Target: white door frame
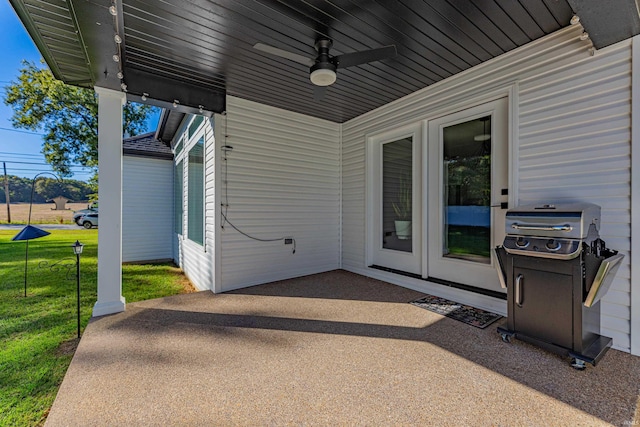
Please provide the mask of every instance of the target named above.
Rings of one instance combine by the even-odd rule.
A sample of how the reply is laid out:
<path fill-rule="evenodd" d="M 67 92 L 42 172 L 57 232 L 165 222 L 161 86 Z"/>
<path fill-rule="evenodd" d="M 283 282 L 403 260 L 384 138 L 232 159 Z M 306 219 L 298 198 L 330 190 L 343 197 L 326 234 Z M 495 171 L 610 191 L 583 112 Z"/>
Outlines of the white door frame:
<path fill-rule="evenodd" d="M 389 263 L 384 266 L 416 274 L 422 274 L 422 219 L 422 192 L 423 172 L 422 158 L 423 136 L 422 132 L 423 126 L 420 121 L 366 137 L 366 208 L 365 259 L 368 266 L 381 263 L 375 261 L 383 256 Z M 382 203 L 380 191 L 382 178 L 382 149 L 383 144 L 410 137 L 412 138 L 412 252 L 403 252 L 382 248 L 381 219 L 382 213 L 380 208 Z"/>
<path fill-rule="evenodd" d="M 384 132 L 374 133 L 365 137 L 366 178 L 365 183 L 365 239 L 364 244 L 365 266 L 371 266 L 373 262 L 372 249 L 375 236 L 373 225 L 373 206 L 372 199 L 375 189 L 373 172 L 374 153 L 372 153 L 372 143 L 375 139 L 399 133 L 404 130 L 420 125 L 422 129 L 421 136 L 424 145 L 424 139 L 428 132 L 428 121 L 451 113 L 506 97 L 508 101 L 508 147 L 509 151 L 508 170 L 508 184 L 509 192 L 508 199 L 509 209 L 517 206 L 519 189 L 518 180 L 519 158 L 519 115 L 518 111 L 519 99 L 519 86 L 517 81 L 513 81 L 506 84 L 493 87 L 479 95 L 470 97 L 463 102 L 451 104 L 445 103 L 443 107 L 433 109 L 427 116 L 419 117 L 410 123 L 400 123 L 397 128 Z M 426 273 L 428 269 L 428 244 L 425 227 L 423 231 L 421 252 L 422 258 L 422 278 L 427 278 Z M 422 188 L 427 188 L 428 182 L 428 175 L 421 164 Z M 424 213 L 428 212 L 428 197 L 421 197 L 421 211 Z"/>
<path fill-rule="evenodd" d="M 505 85 L 498 86 L 481 94 L 470 98 L 464 102 L 452 104 L 434 111 L 422 123 L 424 136 L 428 135 L 428 121 L 479 105 L 491 102 L 506 97 L 508 103 L 507 110 L 508 116 L 508 148 L 509 152 L 508 163 L 508 186 L 509 190 L 508 199 L 509 208 L 517 207 L 519 188 L 518 176 L 519 164 L 519 114 L 518 110 L 519 100 L 519 85 L 516 80 Z M 424 278 L 428 278 L 428 241 L 427 236 L 423 235 L 422 244 L 423 265 L 422 269 Z M 424 196 L 422 210 L 427 217 L 429 208 L 428 198 Z M 428 189 L 428 173 L 424 172 L 422 187 Z M 424 227 L 424 234 L 428 234 L 428 227 Z M 425 217 L 423 221 L 429 221 Z"/>
<path fill-rule="evenodd" d="M 428 241 L 425 275 L 493 291 L 500 291 L 499 283 L 493 255 L 490 251 L 490 264 L 480 263 L 442 256 L 443 241 L 442 226 L 444 219 L 441 205 L 443 196 L 442 145 L 442 128 L 491 115 L 492 151 L 491 181 L 492 193 L 490 206 L 491 226 L 491 248 L 502 243 L 504 236 L 504 210 L 500 208 L 500 203 L 509 199 L 499 193 L 499 188 L 508 188 L 509 164 L 508 152 L 509 146 L 508 99 L 504 96 L 487 102 L 470 105 L 460 110 L 428 121 L 427 146 L 424 151 L 424 164 L 428 163 L 429 173 L 425 185 L 430 210 L 425 210 L 424 221 L 426 225 L 424 239 Z M 496 183 L 499 174 L 503 179 Z M 507 154 L 501 151 L 507 149 Z"/>

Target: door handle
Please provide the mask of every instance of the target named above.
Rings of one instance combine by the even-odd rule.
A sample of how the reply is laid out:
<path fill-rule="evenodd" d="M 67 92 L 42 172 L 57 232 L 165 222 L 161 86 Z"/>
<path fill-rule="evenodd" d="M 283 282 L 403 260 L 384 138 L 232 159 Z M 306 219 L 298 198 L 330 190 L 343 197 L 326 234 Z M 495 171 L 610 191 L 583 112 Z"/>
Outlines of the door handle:
<path fill-rule="evenodd" d="M 508 202 L 501 202 L 498 204 L 493 204 L 489 206 L 492 207 L 499 207 L 503 210 L 509 209 L 508 208 Z M 508 195 L 508 190 L 507 188 L 503 188 L 502 190 L 501 188 L 501 196 L 505 196 Z"/>
<path fill-rule="evenodd" d="M 515 302 L 518 307 L 522 307 L 522 288 L 521 290 L 523 280 L 523 276 L 522 274 L 518 274 L 516 278 L 514 292 L 515 290 Z"/>
<path fill-rule="evenodd" d="M 539 225 L 533 224 L 529 225 L 525 224 L 513 223 L 510 227 L 517 230 L 536 231 L 564 231 L 568 232 L 573 230 L 573 227 L 569 224 L 559 225 L 555 226 Z"/>

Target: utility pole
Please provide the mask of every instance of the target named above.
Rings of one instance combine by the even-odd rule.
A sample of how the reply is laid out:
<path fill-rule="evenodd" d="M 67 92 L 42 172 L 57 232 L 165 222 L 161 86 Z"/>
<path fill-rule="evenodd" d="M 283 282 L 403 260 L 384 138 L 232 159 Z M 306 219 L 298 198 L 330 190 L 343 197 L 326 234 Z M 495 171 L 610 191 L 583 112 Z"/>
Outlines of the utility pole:
<path fill-rule="evenodd" d="M 8 223 L 11 223 L 10 204 L 9 187 L 7 174 L 6 169 L 6 162 L 3 162 L 4 176 L 4 182 L 5 196 L 7 208 L 7 215 Z"/>

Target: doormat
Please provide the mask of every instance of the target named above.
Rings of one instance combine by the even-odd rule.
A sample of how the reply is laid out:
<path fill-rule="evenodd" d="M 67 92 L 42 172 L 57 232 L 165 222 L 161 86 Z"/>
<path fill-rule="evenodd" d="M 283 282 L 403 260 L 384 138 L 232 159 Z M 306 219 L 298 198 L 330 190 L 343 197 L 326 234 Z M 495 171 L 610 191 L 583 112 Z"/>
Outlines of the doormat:
<path fill-rule="evenodd" d="M 430 295 L 426 296 L 410 302 L 410 304 L 423 308 L 442 315 L 465 323 L 475 327 L 483 329 L 502 317 L 498 314 L 489 312 L 473 307 L 442 298 Z"/>

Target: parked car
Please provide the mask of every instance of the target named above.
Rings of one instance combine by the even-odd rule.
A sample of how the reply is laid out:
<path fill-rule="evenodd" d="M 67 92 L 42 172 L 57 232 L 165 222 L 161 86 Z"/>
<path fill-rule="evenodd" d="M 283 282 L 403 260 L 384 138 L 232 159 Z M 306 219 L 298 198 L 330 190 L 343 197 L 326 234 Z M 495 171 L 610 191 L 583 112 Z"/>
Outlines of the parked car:
<path fill-rule="evenodd" d="M 97 227 L 98 225 L 98 214 L 99 213 L 96 212 L 92 213 L 88 213 L 84 214 L 77 219 L 77 224 L 82 226 L 87 229 L 91 229 L 93 227 Z"/>
<path fill-rule="evenodd" d="M 73 221 L 78 225 L 82 225 L 82 222 L 80 222 L 81 217 L 82 217 L 87 214 L 94 213 L 98 213 L 98 201 L 96 201 L 89 204 L 86 209 L 79 210 L 74 212 L 73 217 Z"/>

